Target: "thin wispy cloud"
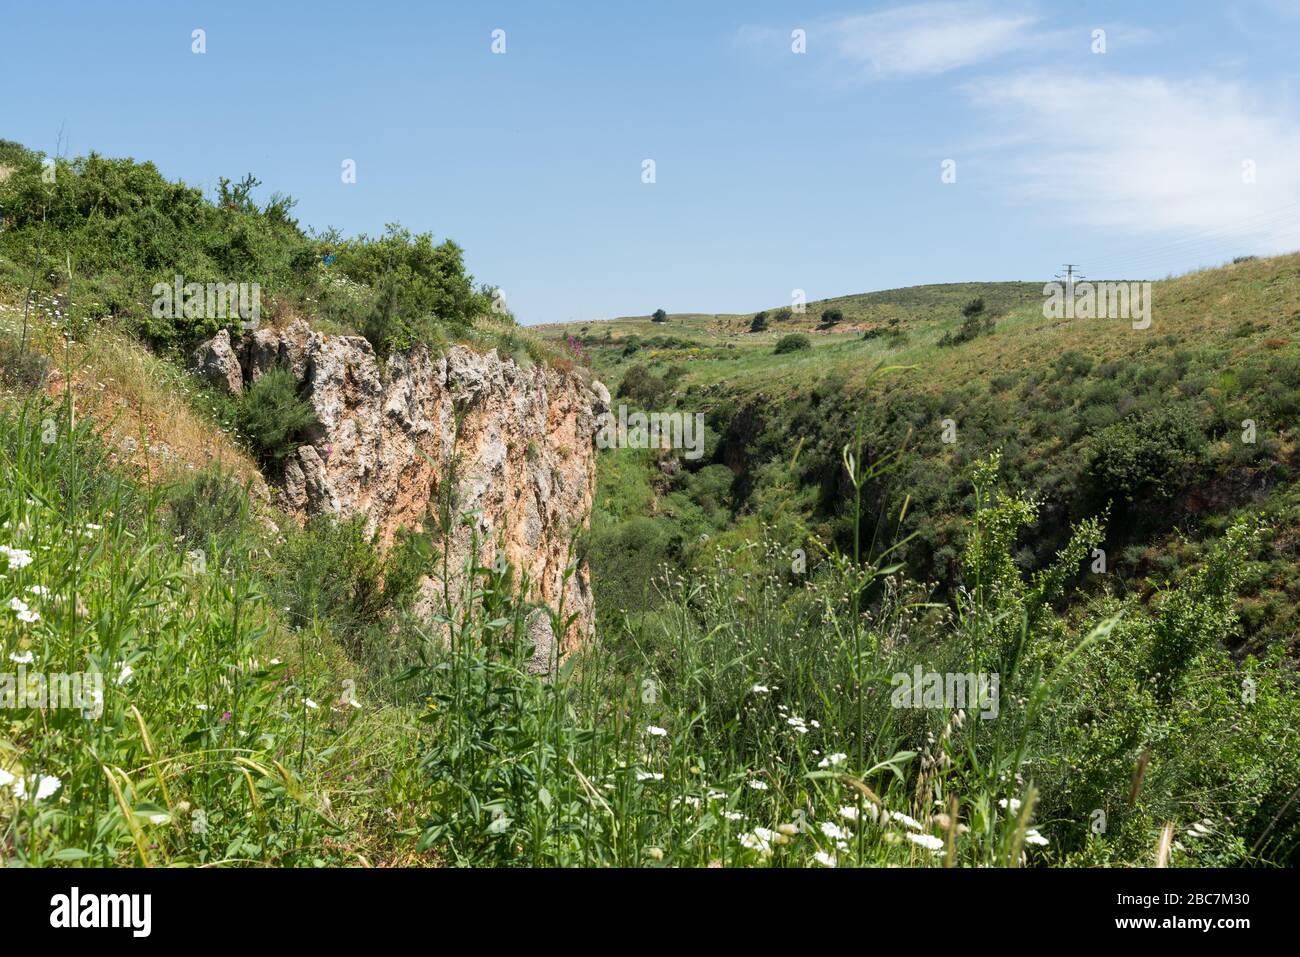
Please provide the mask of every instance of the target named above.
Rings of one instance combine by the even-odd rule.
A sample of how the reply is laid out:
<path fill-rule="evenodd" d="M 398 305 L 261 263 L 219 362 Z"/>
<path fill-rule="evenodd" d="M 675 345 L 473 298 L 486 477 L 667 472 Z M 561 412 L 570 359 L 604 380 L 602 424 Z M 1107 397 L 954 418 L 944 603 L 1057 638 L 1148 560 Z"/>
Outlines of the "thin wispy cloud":
<path fill-rule="evenodd" d="M 973 81 L 965 86 L 974 103 L 986 110 L 991 124 L 1016 131 L 1021 145 L 1005 160 L 1014 188 L 1060 212 L 1062 222 L 1140 234 L 1177 232 L 1191 240 L 1220 238 L 1254 244 L 1260 253 L 1295 248 L 1300 220 L 1293 206 L 1300 200 L 1300 119 L 1233 83 L 1207 79 L 1179 80 L 1160 77 L 1068 77 L 1044 71 Z"/>
<path fill-rule="evenodd" d="M 1041 46 L 1047 35 L 1036 28 L 1041 18 L 1031 11 L 998 10 L 981 3 L 936 2 L 904 6 L 866 15 L 847 17 L 830 23 L 824 32 L 839 58 L 858 64 L 873 78 L 915 75 L 936 75 L 988 61 L 1015 51 Z"/>

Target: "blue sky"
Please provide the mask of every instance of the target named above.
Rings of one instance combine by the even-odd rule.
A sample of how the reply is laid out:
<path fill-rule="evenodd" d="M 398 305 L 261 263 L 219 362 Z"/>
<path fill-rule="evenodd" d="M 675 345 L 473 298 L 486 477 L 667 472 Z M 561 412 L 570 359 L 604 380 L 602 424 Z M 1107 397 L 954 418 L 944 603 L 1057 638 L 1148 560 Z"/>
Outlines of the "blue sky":
<path fill-rule="evenodd" d="M 584 320 L 653 311 L 745 311 L 787 303 L 795 289 L 817 298 L 928 282 L 1049 278 L 1067 260 L 1094 278 L 1162 276 L 1248 253 L 1300 249 L 1300 0 L 1186 2 L 686 3 L 176 3 L 3 3 L 0 135 L 52 154 L 62 131 L 66 152 L 149 158 L 168 176 L 211 190 L 219 177 L 255 172 L 264 187 L 295 195 L 303 224 L 376 234 L 390 221 L 460 242 L 475 277 L 501 286 L 521 322 Z M 192 30 L 206 30 L 207 53 L 192 53 Z M 345 159 L 356 160 L 357 183 L 340 181 Z M 806 31 L 806 54 L 791 52 L 795 29 Z M 642 183 L 643 160 L 654 159 L 656 183 Z M 496 29 L 505 30 L 506 53 L 491 52 Z M 943 161 L 955 160 L 956 182 L 943 183 Z M 1098 29 L 1105 31 L 1106 53 L 1092 52 Z"/>

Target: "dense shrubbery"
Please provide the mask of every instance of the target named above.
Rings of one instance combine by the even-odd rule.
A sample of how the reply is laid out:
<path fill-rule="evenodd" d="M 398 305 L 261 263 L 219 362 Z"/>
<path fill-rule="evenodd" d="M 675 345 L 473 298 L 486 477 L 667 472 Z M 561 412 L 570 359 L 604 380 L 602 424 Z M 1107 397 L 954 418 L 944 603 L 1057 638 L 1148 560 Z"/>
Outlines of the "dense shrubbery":
<path fill-rule="evenodd" d="M 258 283 L 265 309 L 287 307 L 304 311 L 366 335 L 380 352 L 463 334 L 475 317 L 487 313 L 491 305 L 487 291 L 475 291 L 458 246 L 448 240 L 436 246 L 429 234 L 415 235 L 393 224 L 383 237 L 346 239 L 331 231 L 318 237 L 306 233 L 292 216 L 293 199 L 274 193 L 260 206 L 252 196 L 260 183 L 250 175 L 236 184 L 224 178 L 212 202 L 197 189 L 165 179 L 153 164 L 91 155 L 70 161 L 57 159 L 53 183 L 43 178 L 43 157 L 10 144 L 4 152 L 13 172 L 0 186 L 0 203 L 7 227 L 0 233 L 0 281 L 24 286 L 34 271 L 41 287 L 60 288 L 69 261 L 80 283 L 78 309 L 91 318 L 115 316 L 132 331 L 161 346 L 184 345 L 214 332 L 226 320 L 210 317 L 153 315 L 153 286 L 183 276 L 186 283 Z"/>

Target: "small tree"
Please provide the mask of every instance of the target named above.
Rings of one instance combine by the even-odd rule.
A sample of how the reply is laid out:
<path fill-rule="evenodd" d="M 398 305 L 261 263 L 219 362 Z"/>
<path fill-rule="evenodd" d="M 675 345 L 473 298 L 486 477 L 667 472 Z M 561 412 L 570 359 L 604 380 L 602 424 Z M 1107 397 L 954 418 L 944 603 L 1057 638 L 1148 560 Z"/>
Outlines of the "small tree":
<path fill-rule="evenodd" d="M 760 332 L 765 331 L 768 327 L 768 314 L 764 311 L 758 313 L 754 316 L 750 326 L 750 332 Z"/>
<path fill-rule="evenodd" d="M 830 327 L 842 322 L 844 317 L 841 309 L 836 308 L 822 310 L 821 319 L 821 323 L 823 327 Z"/>
<path fill-rule="evenodd" d="M 668 315 L 664 309 L 660 308 L 653 312 L 652 321 L 656 323 L 662 323 L 667 321 Z"/>

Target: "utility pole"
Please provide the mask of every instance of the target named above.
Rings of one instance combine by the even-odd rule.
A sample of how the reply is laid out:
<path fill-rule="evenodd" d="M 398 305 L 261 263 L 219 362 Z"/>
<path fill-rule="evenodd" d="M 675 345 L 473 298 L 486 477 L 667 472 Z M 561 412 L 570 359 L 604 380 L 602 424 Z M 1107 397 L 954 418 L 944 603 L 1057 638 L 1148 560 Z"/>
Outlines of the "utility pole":
<path fill-rule="evenodd" d="M 1063 265 L 1065 276 L 1058 274 L 1055 278 L 1064 280 L 1068 290 L 1072 290 L 1074 282 L 1076 278 L 1087 278 L 1080 274 L 1077 277 L 1074 270 L 1078 268 L 1080 264 L 1073 264 L 1067 263 Z"/>

